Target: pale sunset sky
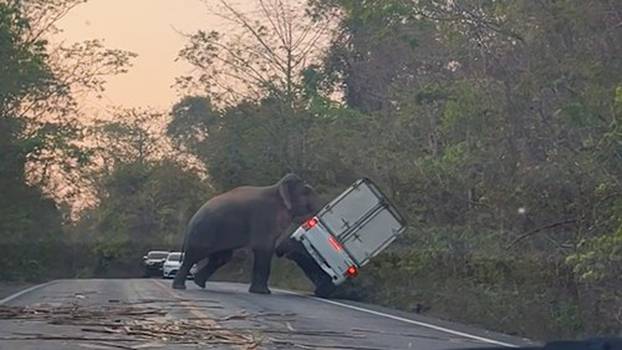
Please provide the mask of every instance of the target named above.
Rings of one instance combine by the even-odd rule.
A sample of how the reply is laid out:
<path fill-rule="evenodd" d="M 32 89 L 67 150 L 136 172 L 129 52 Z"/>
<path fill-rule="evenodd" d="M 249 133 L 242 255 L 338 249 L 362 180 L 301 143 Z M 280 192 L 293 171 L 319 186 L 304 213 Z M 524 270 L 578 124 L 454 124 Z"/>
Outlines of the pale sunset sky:
<path fill-rule="evenodd" d="M 103 39 L 105 47 L 128 50 L 138 54 L 129 73 L 110 78 L 102 100 L 90 99 L 82 104 L 86 110 L 101 111 L 108 105 L 120 105 L 126 107 L 144 107 L 149 106 L 161 109 L 168 109 L 178 99 L 175 89 L 171 87 L 176 77 L 188 73 L 192 68 L 182 61 L 174 62 L 178 52 L 185 44 L 186 40 L 178 31 L 189 34 L 199 29 L 210 30 L 223 30 L 223 21 L 211 13 L 205 0 L 90 0 L 86 3 L 78 6 L 59 22 L 59 26 L 63 31 L 57 38 L 68 43 L 92 39 Z M 231 1 L 237 8 L 244 8 L 248 0 Z"/>

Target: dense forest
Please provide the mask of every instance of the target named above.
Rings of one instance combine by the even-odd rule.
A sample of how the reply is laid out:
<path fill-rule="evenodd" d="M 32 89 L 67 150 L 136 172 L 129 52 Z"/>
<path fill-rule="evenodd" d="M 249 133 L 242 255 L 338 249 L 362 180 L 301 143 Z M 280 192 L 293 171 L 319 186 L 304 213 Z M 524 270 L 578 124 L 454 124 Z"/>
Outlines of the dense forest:
<path fill-rule="evenodd" d="M 622 7 L 618 0 L 556 1 L 327 0 L 289 1 L 256 0 L 256 10 L 248 14 L 221 0 L 217 12 L 231 27 L 227 33 L 206 29 L 189 35 L 178 57 L 194 66 L 193 75 L 178 77 L 175 86 L 184 96 L 168 111 L 117 108 L 107 120 L 86 122 L 78 103 L 82 94 L 103 92 L 107 78 L 130 70 L 134 53 L 107 48 L 96 40 L 65 46 L 47 40 L 58 20 L 83 0 L 0 0 L 0 234 L 2 241 L 0 280 L 39 280 L 56 277 L 125 276 L 140 273 L 140 259 L 147 249 L 179 249 L 186 221 L 209 196 L 245 184 L 271 184 L 289 170 L 303 176 L 327 201 L 361 175 L 378 182 L 410 222 L 407 233 L 361 272 L 360 276 L 341 291 L 344 296 L 539 339 L 618 333 L 622 330 L 622 22 Z M 303 274 L 285 261 L 277 261 L 272 283 L 295 288 L 307 287 Z M 242 252 L 237 262 L 219 277 L 246 280 L 248 271 Z"/>

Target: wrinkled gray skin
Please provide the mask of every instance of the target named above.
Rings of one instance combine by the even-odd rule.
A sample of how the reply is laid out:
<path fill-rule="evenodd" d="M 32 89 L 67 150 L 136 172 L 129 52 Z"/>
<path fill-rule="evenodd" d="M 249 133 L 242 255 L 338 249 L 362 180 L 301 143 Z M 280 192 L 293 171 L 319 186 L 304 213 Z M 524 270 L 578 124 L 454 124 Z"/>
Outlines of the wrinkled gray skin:
<path fill-rule="evenodd" d="M 194 282 L 204 289 L 206 282 L 215 271 L 231 260 L 235 249 L 250 247 L 254 257 L 252 276 L 249 293 L 270 294 L 267 283 L 269 278 L 272 257 L 277 239 L 292 223 L 294 218 L 307 217 L 317 209 L 317 196 L 311 187 L 295 174 L 288 174 L 275 184 L 270 186 L 242 186 L 212 198 L 203 205 L 191 219 L 186 230 L 183 249 L 184 255 L 182 264 L 173 281 L 173 289 L 185 289 L 185 281 L 191 266 L 208 257 L 208 262 L 195 273 Z"/>

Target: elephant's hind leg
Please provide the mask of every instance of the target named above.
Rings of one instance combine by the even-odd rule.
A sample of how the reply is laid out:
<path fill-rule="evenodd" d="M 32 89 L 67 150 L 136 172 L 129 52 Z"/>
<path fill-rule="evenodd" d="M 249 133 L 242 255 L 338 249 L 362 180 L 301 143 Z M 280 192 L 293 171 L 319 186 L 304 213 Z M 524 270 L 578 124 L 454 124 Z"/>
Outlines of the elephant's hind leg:
<path fill-rule="evenodd" d="M 172 287 L 175 289 L 186 289 L 185 284 L 186 279 L 189 272 L 193 265 L 200 260 L 202 260 L 200 256 L 193 252 L 185 252 L 183 259 L 182 264 L 179 270 L 175 275 Z"/>
<path fill-rule="evenodd" d="M 228 250 L 211 254 L 209 257 L 209 260 L 207 264 L 203 266 L 200 270 L 196 272 L 194 279 L 194 283 L 200 287 L 205 289 L 205 284 L 208 279 L 221 267 L 227 263 L 232 259 L 233 252 L 232 250 Z"/>

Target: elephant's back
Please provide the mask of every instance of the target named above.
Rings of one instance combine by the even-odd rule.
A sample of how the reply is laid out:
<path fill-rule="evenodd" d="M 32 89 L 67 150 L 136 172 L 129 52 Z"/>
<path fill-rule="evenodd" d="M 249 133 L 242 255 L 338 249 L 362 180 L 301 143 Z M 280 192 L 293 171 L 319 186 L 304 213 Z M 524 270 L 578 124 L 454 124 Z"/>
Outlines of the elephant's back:
<path fill-rule="evenodd" d="M 200 215 L 200 213 L 212 215 L 222 215 L 228 213 L 234 213 L 243 215 L 266 196 L 262 194 L 262 188 L 249 186 L 244 186 L 242 187 L 235 188 L 229 191 L 213 197 L 209 200 L 199 209 L 195 215 Z"/>
<path fill-rule="evenodd" d="M 258 189 L 253 187 L 240 187 L 212 198 L 200 207 L 191 219 L 187 228 L 187 243 L 194 246 L 199 245 L 209 248 L 223 244 L 223 235 L 227 236 L 225 241 L 237 242 L 241 244 L 246 240 L 250 224 L 249 220 L 252 207 L 257 204 L 259 193 Z"/>

